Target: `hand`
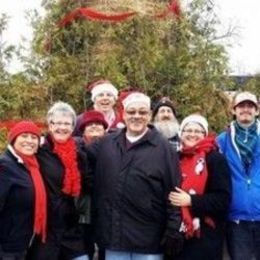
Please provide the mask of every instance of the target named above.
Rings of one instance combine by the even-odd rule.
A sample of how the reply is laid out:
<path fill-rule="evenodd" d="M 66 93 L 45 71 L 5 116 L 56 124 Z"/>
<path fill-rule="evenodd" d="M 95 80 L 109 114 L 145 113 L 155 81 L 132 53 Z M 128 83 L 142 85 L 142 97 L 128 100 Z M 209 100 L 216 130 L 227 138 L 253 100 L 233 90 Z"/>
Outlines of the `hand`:
<path fill-rule="evenodd" d="M 181 207 L 186 206 L 191 206 L 191 197 L 188 193 L 181 189 L 175 186 L 176 192 L 170 192 L 168 198 L 170 201 L 172 205 Z"/>

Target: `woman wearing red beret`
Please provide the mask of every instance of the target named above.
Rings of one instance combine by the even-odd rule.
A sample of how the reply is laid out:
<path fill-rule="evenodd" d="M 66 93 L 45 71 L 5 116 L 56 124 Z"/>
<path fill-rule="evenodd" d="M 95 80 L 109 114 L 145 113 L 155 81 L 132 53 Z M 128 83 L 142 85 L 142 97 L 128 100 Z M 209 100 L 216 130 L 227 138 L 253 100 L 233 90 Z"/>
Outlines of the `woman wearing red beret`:
<path fill-rule="evenodd" d="M 87 187 L 88 187 L 77 202 L 78 210 L 80 214 L 80 225 L 83 231 L 82 238 L 84 242 L 86 250 L 89 256 L 89 259 L 92 260 L 95 252 L 94 241 L 93 226 L 91 214 L 92 208 L 93 178 L 93 174 L 89 174 L 89 179 Z M 79 143 L 84 148 L 86 144 L 90 144 L 97 140 L 101 138 L 106 134 L 106 129 L 109 127 L 102 113 L 98 111 L 94 110 L 90 110 L 85 112 L 84 112 L 80 126 L 79 124 L 79 129 L 82 137 Z M 98 253 L 98 259 L 100 260 L 104 259 L 104 251 L 99 248 Z M 92 170 L 94 169 L 94 165 L 89 164 L 89 168 Z"/>
<path fill-rule="evenodd" d="M 10 131 L 8 137 L 8 145 L 6 151 L 0 156 L 0 247 L 0 259 L 5 260 L 23 260 L 33 235 L 39 235 L 42 242 L 45 242 L 46 236 L 46 223 L 47 219 L 46 208 L 46 194 L 44 184 L 39 170 L 39 166 L 35 156 L 39 146 L 40 134 L 40 130 L 32 121 L 21 121 L 14 126 Z"/>
<path fill-rule="evenodd" d="M 79 128 L 82 134 L 82 136 L 84 140 L 87 144 L 91 143 L 97 139 L 98 139 L 104 136 L 108 127 L 108 125 L 102 113 L 99 112 L 94 110 L 88 110 L 90 111 L 86 111 L 83 115 L 82 121 Z"/>

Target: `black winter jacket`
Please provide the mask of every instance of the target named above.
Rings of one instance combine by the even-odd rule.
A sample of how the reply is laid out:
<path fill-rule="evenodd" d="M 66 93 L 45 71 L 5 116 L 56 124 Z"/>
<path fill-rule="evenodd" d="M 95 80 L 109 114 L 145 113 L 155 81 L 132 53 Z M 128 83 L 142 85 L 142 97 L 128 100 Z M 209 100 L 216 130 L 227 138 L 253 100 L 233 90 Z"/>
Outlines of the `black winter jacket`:
<path fill-rule="evenodd" d="M 179 210 L 168 203 L 168 194 L 174 187 L 179 185 L 180 177 L 177 155 L 173 150 L 167 140 L 162 137 L 154 128 L 151 128 L 143 138 L 135 143 L 128 150 L 126 147 L 125 130 L 121 130 L 107 136 L 98 143 L 89 147 L 88 151 L 96 161 L 94 191 L 94 200 L 93 204 L 96 212 L 96 231 L 98 244 L 103 248 L 114 250 L 144 253 L 161 253 L 161 248 L 160 243 L 166 228 L 174 232 L 179 230 L 181 219 Z"/>
<path fill-rule="evenodd" d="M 63 232 L 67 228 L 69 228 L 74 225 L 78 222 L 78 215 L 75 208 L 74 198 L 65 194 L 62 192 L 63 182 L 65 170 L 63 165 L 59 157 L 53 151 L 53 145 L 50 137 L 47 136 L 45 144 L 38 150 L 37 157 L 39 162 L 42 175 L 46 185 L 46 189 L 48 198 L 48 229 L 57 232 Z M 87 171 L 86 155 L 79 149 L 77 150 L 78 160 L 78 166 L 81 174 L 82 180 L 82 186 L 85 186 L 85 179 Z"/>
<path fill-rule="evenodd" d="M 18 158 L 13 155 L 8 149 L 5 153 L 0 156 L 0 259 L 1 257 L 1 251 L 12 253 L 25 252 L 29 245 L 29 243 L 33 233 L 34 205 L 34 186 L 30 174 L 22 162 L 18 162 Z"/>

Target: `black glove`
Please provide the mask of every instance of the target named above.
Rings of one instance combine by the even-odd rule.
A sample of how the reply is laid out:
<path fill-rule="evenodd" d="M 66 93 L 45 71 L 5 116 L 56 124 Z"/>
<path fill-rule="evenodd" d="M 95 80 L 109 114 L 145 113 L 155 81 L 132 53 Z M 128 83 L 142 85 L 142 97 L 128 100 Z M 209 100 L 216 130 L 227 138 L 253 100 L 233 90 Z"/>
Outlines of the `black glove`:
<path fill-rule="evenodd" d="M 183 233 L 182 233 L 178 231 L 172 231 L 166 230 L 166 231 L 161 242 L 161 244 L 164 250 L 164 254 L 167 256 L 171 256 L 172 257 L 177 255 L 181 252 L 183 248 L 184 240 L 185 239 Z"/>

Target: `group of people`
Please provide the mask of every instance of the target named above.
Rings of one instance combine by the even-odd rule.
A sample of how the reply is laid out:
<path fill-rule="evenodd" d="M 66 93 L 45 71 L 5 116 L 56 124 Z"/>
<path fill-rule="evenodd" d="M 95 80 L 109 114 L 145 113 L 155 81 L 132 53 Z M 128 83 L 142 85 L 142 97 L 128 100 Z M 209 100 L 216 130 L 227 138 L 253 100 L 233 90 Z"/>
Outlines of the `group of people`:
<path fill-rule="evenodd" d="M 118 112 L 115 107 L 118 97 L 118 91 L 110 81 L 98 81 L 91 87 L 92 110 L 88 110 L 77 117 L 73 108 L 68 103 L 56 102 L 47 113 L 47 133 L 43 135 L 38 127 L 31 121 L 19 121 L 8 133 L 8 146 L 0 157 L 0 260 L 93 260 L 154 260 L 223 259 L 223 241 L 227 240 L 227 248 L 231 259 L 260 259 L 258 230 L 260 231 L 260 148 L 260 127 L 257 118 L 259 111 L 258 100 L 254 94 L 247 92 L 240 92 L 234 98 L 232 105 L 233 120 L 228 128 L 217 137 L 210 132 L 206 118 L 199 114 L 191 114 L 178 123 L 176 110 L 172 102 L 167 98 L 160 99 L 151 110 L 151 97 L 137 91 L 130 91 L 122 100 L 122 111 Z"/>

